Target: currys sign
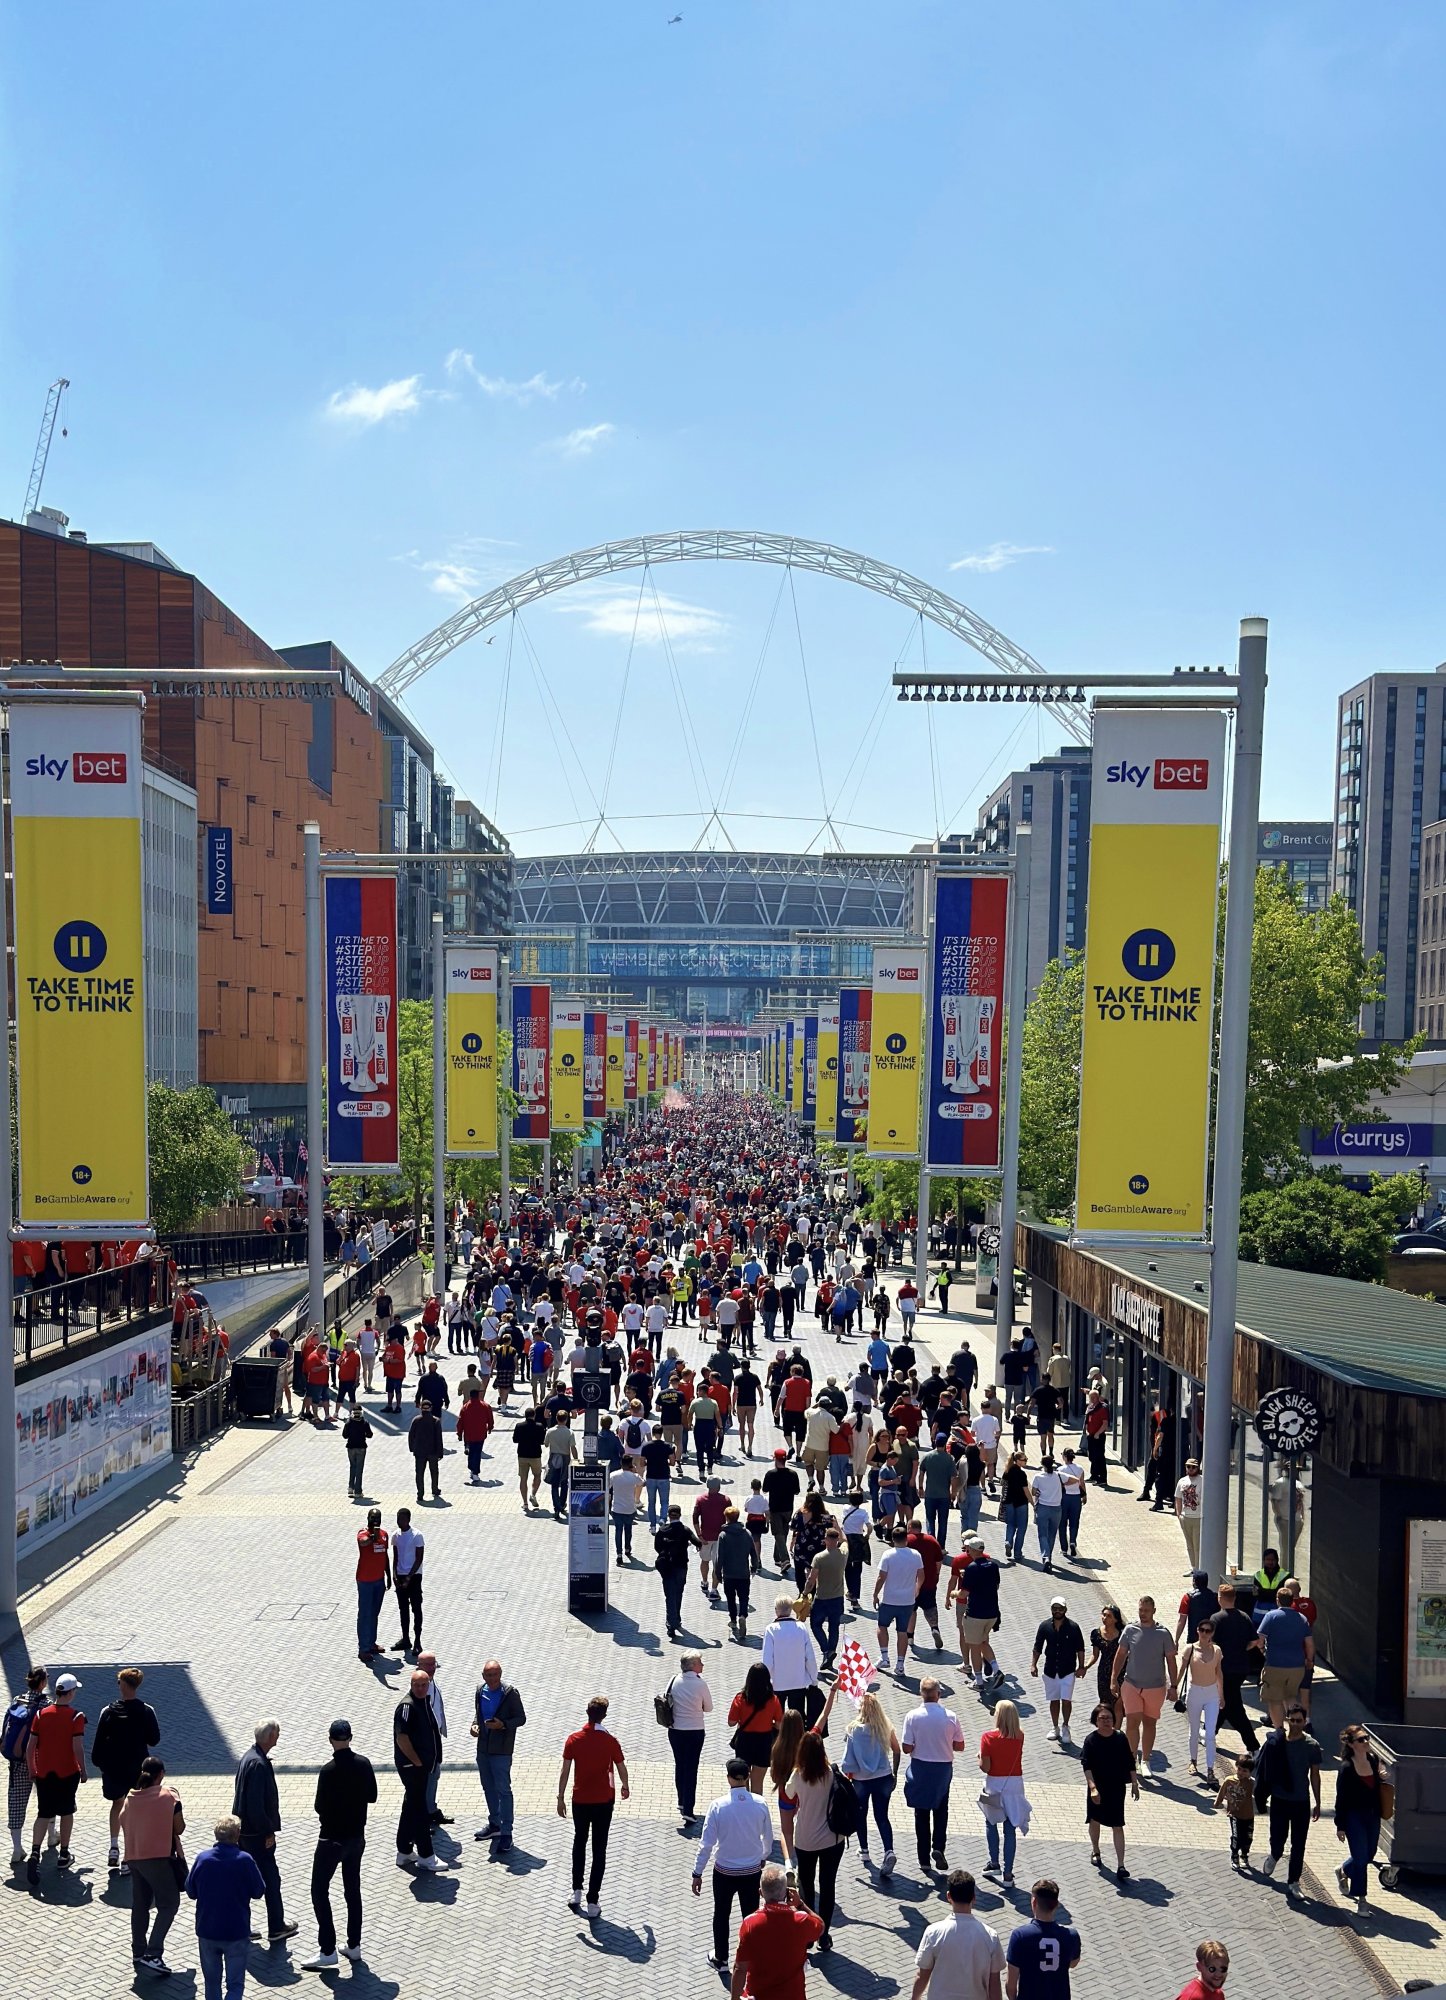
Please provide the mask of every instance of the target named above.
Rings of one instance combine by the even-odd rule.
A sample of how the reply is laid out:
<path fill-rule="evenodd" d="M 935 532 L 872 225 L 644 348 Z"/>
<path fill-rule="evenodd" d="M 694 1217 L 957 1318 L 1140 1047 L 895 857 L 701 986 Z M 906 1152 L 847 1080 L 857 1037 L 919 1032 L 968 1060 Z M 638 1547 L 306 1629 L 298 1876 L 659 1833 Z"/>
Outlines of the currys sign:
<path fill-rule="evenodd" d="M 1371 1122 L 1355 1124 L 1337 1124 L 1329 1130 L 1314 1129 L 1311 1133 L 1310 1150 L 1313 1156 L 1353 1161 L 1402 1161 L 1430 1159 L 1435 1153 L 1435 1128 L 1430 1124 Z"/>

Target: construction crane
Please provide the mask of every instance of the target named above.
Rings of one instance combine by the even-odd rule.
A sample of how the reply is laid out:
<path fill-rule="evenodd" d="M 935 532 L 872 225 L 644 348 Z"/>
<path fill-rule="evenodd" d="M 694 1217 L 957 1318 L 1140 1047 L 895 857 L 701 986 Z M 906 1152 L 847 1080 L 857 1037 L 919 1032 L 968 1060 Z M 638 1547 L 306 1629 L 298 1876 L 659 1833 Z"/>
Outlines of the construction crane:
<path fill-rule="evenodd" d="M 62 394 L 70 386 L 68 378 L 61 377 L 50 385 L 32 464 L 24 508 L 20 518 L 25 523 L 38 504 L 53 433 Z M 68 432 L 62 427 L 62 437 Z"/>

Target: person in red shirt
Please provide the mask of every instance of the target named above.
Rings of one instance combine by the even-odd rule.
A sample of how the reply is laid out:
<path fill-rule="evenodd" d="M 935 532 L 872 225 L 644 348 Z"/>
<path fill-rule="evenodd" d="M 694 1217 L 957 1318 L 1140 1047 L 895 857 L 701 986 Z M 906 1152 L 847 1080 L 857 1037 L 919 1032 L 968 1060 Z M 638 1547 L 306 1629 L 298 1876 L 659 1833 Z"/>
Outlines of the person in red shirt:
<path fill-rule="evenodd" d="M 60 1868 L 68 1868 L 72 1861 L 70 1846 L 78 1784 L 86 1780 L 84 1737 L 86 1717 L 74 1708 L 74 1697 L 82 1685 L 72 1673 L 62 1673 L 55 1682 L 53 1700 L 34 1713 L 28 1750 L 33 1766 L 37 1809 L 26 1873 L 31 1886 L 38 1884 L 40 1855 L 53 1822 L 58 1821 L 59 1846 L 55 1857 Z"/>
<path fill-rule="evenodd" d="M 338 1407 L 344 1401 L 349 1402 L 354 1410 L 356 1405 L 357 1386 L 361 1370 L 361 1355 L 354 1341 L 348 1340 L 344 1345 L 337 1359 L 337 1395 Z"/>
<path fill-rule="evenodd" d="M 801 1461 L 807 1422 L 806 1414 L 811 1400 L 812 1386 L 801 1367 L 794 1363 L 783 1384 L 776 1411 L 784 1437 L 792 1446 L 795 1458 Z"/>
<path fill-rule="evenodd" d="M 731 2000 L 804 2000 L 807 1952 L 823 1934 L 822 1918 L 802 1906 L 796 1889 L 790 1889 L 784 1869 L 772 1863 L 762 1870 L 760 1881 L 761 1907 L 740 1924 L 730 1988 Z"/>
<path fill-rule="evenodd" d="M 320 1422 L 330 1423 L 330 1370 L 326 1349 L 319 1342 L 312 1345 L 306 1353 L 304 1365 L 308 1404 L 313 1422 L 318 1421 L 316 1412 L 320 1411 Z"/>
<path fill-rule="evenodd" d="M 1225 1943 L 1211 1939 L 1202 1941 L 1196 1948 L 1196 1976 L 1185 1985 L 1177 2000 L 1215 2000 L 1224 1990 L 1229 1967 L 1229 1953 Z"/>
<path fill-rule="evenodd" d="M 494 1426 L 494 1415 L 480 1389 L 472 1389 L 457 1415 L 455 1425 L 456 1435 L 465 1447 L 469 1470 L 469 1483 L 480 1484 L 480 1467 L 483 1447 Z"/>
<path fill-rule="evenodd" d="M 386 1388 L 386 1409 L 400 1411 L 402 1390 L 407 1375 L 407 1358 L 403 1341 L 387 1339 L 382 1352 L 382 1370 Z"/>
<path fill-rule="evenodd" d="M 629 1778 L 623 1751 L 617 1739 L 603 1727 L 610 1706 L 607 1697 L 597 1695 L 587 1703 L 587 1727 L 568 1735 L 564 1745 L 557 1792 L 557 1816 L 567 1818 L 567 1784 L 571 1773 L 573 1836 L 572 1861 L 572 1889 L 567 1903 L 574 1911 L 582 1907 L 584 1870 L 590 1836 L 592 1848 L 587 1887 L 587 1915 L 595 1920 L 600 1914 L 599 1896 L 606 1865 L 607 1844 L 614 1807 L 614 1770 L 623 1801 L 630 1796 Z"/>
<path fill-rule="evenodd" d="M 908 1533 L 906 1545 L 919 1553 L 923 1563 L 923 1574 L 913 1617 L 909 1622 L 908 1637 L 912 1645 L 919 1611 L 924 1611 L 930 1627 L 935 1649 L 942 1650 L 937 1593 L 938 1580 L 946 1552 L 934 1535 L 912 1527 Z"/>
<path fill-rule="evenodd" d="M 368 1511 L 366 1528 L 357 1532 L 358 1557 L 356 1570 L 358 1659 L 368 1663 L 383 1652 L 377 1641 L 378 1623 L 384 1597 L 392 1582 L 388 1535 L 382 1527 L 381 1509 L 373 1508 Z"/>

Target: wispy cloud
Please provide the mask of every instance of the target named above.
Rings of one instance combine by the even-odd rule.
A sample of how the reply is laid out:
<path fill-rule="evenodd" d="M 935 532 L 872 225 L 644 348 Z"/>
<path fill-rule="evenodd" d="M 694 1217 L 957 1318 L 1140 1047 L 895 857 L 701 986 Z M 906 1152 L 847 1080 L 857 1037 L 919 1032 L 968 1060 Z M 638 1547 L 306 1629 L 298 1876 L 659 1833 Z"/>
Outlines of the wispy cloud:
<path fill-rule="evenodd" d="M 583 631 L 631 643 L 635 628 L 638 645 L 661 646 L 665 636 L 676 652 L 712 653 L 727 638 L 730 628 L 726 617 L 708 607 L 645 588 L 640 596 L 635 588 L 569 590 L 555 600 L 556 611 L 581 619 Z"/>
<path fill-rule="evenodd" d="M 516 543 L 485 537 L 472 536 L 450 543 L 441 557 L 425 557 L 416 549 L 404 552 L 393 559 L 405 564 L 426 578 L 428 587 L 434 593 L 455 602 L 467 602 L 514 573 L 517 563 L 499 552 L 516 548 Z"/>
<path fill-rule="evenodd" d="M 325 414 L 335 422 L 363 428 L 415 411 L 420 405 L 422 376 L 416 374 L 391 381 L 376 389 L 354 384 L 343 390 L 334 391 L 325 406 Z"/>
<path fill-rule="evenodd" d="M 562 393 L 582 393 L 586 387 L 585 382 L 575 376 L 566 381 L 549 379 L 541 370 L 521 381 L 488 374 L 478 367 L 472 354 L 457 347 L 446 356 L 445 367 L 448 377 L 453 380 L 469 379 L 489 398 L 508 400 L 524 406 L 539 398 L 554 402 Z"/>
<path fill-rule="evenodd" d="M 566 457 L 577 458 L 589 456 L 601 445 L 605 444 L 615 434 L 616 426 L 610 422 L 601 422 L 594 425 L 575 429 L 562 437 L 552 440 L 546 448 Z"/>
<path fill-rule="evenodd" d="M 949 564 L 950 571 L 992 574 L 1016 562 L 1022 557 L 1038 554 L 1053 554 L 1056 550 L 1050 545 L 1019 545 L 997 540 L 982 551 L 966 555 Z"/>

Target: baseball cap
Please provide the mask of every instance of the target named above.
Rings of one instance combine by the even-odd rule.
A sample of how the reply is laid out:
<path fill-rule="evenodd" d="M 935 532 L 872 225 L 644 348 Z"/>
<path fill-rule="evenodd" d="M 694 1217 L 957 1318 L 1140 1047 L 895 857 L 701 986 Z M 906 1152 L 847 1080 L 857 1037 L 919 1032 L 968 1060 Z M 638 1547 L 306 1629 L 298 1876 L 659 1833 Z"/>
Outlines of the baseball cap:
<path fill-rule="evenodd" d="M 986 1545 L 983 1539 L 977 1536 L 971 1536 L 965 1540 L 964 1547 L 973 1550 L 984 1550 Z"/>
<path fill-rule="evenodd" d="M 773 1455 L 775 1459 L 786 1459 L 788 1455 L 786 1447 L 775 1447 Z"/>
<path fill-rule="evenodd" d="M 350 1740 L 353 1734 L 350 1722 L 344 1718 L 339 1718 L 332 1721 L 329 1726 L 328 1735 L 331 1740 Z"/>
<path fill-rule="evenodd" d="M 418 1654 L 416 1664 L 418 1669 L 430 1675 L 435 1672 L 439 1663 L 435 1654 L 429 1651 Z"/>
<path fill-rule="evenodd" d="M 55 1689 L 57 1693 L 79 1691 L 83 1685 L 77 1677 L 73 1674 L 67 1672 L 59 1675 L 55 1683 Z"/>
<path fill-rule="evenodd" d="M 1193 1582 L 1197 1588 L 1205 1588 L 1208 1584 L 1208 1571 L 1197 1569 L 1191 1573 Z"/>
<path fill-rule="evenodd" d="M 1057 1596 L 1051 1599 L 1050 1604 L 1051 1610 L 1056 1609 L 1067 1609 L 1067 1602 L 1061 1597 Z"/>

